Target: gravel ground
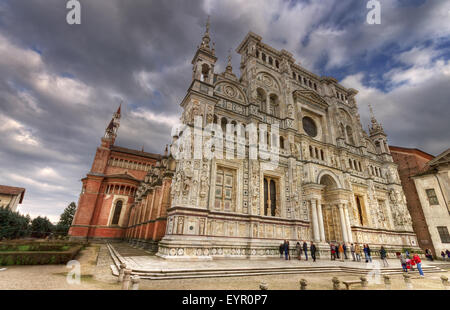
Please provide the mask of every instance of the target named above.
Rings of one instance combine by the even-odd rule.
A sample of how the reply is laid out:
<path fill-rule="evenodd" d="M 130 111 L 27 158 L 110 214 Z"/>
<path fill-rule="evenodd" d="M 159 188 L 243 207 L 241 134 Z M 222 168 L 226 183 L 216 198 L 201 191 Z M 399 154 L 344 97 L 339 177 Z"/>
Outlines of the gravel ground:
<path fill-rule="evenodd" d="M 121 288 L 116 277 L 112 276 L 110 267 L 112 261 L 105 245 L 93 245 L 81 251 L 77 258 L 81 265 L 81 284 L 77 285 L 67 283 L 66 276 L 69 269 L 62 265 L 24 266 L 12 266 L 0 272 L 0 289 L 15 289 L 36 290 L 40 289 L 63 290 L 75 290 L 79 289 L 96 290 L 116 290 Z M 245 289 L 249 290 L 258 289 L 260 283 L 265 281 L 270 289 L 291 290 L 299 290 L 299 280 L 303 278 L 308 281 L 308 289 L 332 289 L 331 277 L 336 276 L 341 280 L 358 280 L 358 276 L 339 273 L 334 274 L 278 275 L 235 277 L 164 280 L 141 280 L 140 289 L 159 290 L 169 289 L 178 290 L 210 289 L 217 290 L 238 290 Z M 426 274 L 425 278 L 416 277 L 412 279 L 414 289 L 443 290 L 439 273 Z M 401 275 L 391 275 L 392 289 L 406 289 L 405 284 Z M 369 283 L 369 289 L 384 289 L 383 278 L 380 284 Z M 353 286 L 352 289 L 362 289 L 358 286 Z"/>

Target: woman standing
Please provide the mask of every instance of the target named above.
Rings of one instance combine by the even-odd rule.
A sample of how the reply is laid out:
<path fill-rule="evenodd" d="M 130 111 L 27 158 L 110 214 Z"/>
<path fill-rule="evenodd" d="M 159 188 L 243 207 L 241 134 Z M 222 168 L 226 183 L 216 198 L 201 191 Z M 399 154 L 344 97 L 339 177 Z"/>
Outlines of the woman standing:
<path fill-rule="evenodd" d="M 383 246 L 381 246 L 380 253 L 380 257 L 383 262 L 383 266 L 386 267 L 390 266 L 389 265 L 387 261 L 387 255 L 386 251 Z"/>
<path fill-rule="evenodd" d="M 296 246 L 297 256 L 298 260 L 301 260 L 301 255 L 302 249 L 299 241 L 298 243 L 297 241 Z"/>
<path fill-rule="evenodd" d="M 341 261 L 343 262 L 344 260 L 344 249 L 342 244 L 340 244 L 338 249 L 340 260 Z"/>

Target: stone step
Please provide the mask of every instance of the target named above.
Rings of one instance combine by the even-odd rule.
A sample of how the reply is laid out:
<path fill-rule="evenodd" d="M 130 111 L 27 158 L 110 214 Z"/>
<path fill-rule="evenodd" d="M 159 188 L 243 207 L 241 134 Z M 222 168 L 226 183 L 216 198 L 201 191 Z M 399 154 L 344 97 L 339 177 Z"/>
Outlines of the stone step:
<path fill-rule="evenodd" d="M 243 268 L 233 268 L 183 269 L 146 269 L 138 268 L 132 269 L 132 275 L 138 275 L 144 279 L 160 280 L 167 279 L 182 279 L 203 278 L 226 277 L 258 276 L 263 275 L 288 274 L 323 273 L 344 273 L 358 275 L 366 275 L 371 271 L 362 264 L 361 267 L 347 266 L 335 266 L 331 265 L 323 266 L 283 266 L 275 267 Z M 114 263 L 111 267 L 113 275 L 117 276 L 120 263 L 125 262 L 125 260 L 113 246 L 107 245 Z M 400 266 L 396 267 L 381 268 L 380 274 L 402 274 L 403 272 Z M 422 266 L 424 272 L 429 273 L 446 272 L 435 266 Z M 412 274 L 418 274 L 417 268 L 414 272 L 409 272 Z"/>

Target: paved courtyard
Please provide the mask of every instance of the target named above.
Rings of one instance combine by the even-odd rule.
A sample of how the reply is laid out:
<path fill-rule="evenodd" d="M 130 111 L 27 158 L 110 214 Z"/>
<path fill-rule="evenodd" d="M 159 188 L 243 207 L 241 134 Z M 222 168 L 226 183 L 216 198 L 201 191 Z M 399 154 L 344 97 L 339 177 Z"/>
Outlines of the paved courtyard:
<path fill-rule="evenodd" d="M 62 290 L 83 289 L 118 290 L 122 287 L 117 282 L 117 278 L 112 275 L 110 266 L 114 263 L 105 245 L 92 245 L 81 252 L 77 258 L 81 265 L 81 285 L 69 285 L 66 280 L 67 268 L 63 265 L 27 266 L 18 266 L 6 267 L 6 270 L 0 271 L 0 289 L 45 289 Z M 290 289 L 297 290 L 299 286 L 299 280 L 303 278 L 308 281 L 308 289 L 332 289 L 331 277 L 336 276 L 341 280 L 357 280 L 360 276 L 339 272 L 337 273 L 260 275 L 256 276 L 227 277 L 159 280 L 141 280 L 140 289 L 158 290 L 163 289 L 186 290 L 204 289 L 223 290 L 258 289 L 259 283 L 266 282 L 270 289 L 279 289 L 283 290 Z M 207 268 L 227 266 L 232 267 L 237 264 L 241 267 L 262 264 L 275 267 L 282 265 L 292 266 L 297 265 L 312 265 L 312 262 L 285 261 L 280 259 L 257 261 L 240 260 L 236 261 L 221 261 L 185 263 L 179 262 L 167 262 L 155 257 L 148 256 L 143 250 L 133 248 L 125 244 L 121 244 L 117 247 L 128 259 L 137 263 L 144 262 L 153 266 L 159 262 L 166 268 L 182 268 L 187 264 L 194 266 L 203 266 Z M 423 279 L 413 275 L 412 282 L 415 289 L 443 290 L 440 278 L 441 274 L 449 275 L 445 273 L 427 273 Z M 406 289 L 402 275 L 391 275 L 392 289 Z M 369 289 L 384 289 L 384 284 L 369 283 Z M 317 261 L 317 265 L 329 265 L 331 261 Z M 356 264 L 352 262 L 331 262 L 335 264 Z M 398 261 L 391 260 L 390 264 L 400 267 Z M 351 289 L 362 289 L 357 286 Z"/>

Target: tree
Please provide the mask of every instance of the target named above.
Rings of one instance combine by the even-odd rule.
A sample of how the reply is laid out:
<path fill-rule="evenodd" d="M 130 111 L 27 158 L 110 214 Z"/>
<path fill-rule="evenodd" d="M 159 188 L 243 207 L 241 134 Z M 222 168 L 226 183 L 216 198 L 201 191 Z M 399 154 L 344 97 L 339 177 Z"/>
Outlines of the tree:
<path fill-rule="evenodd" d="M 77 208 L 75 202 L 71 202 L 65 209 L 63 213 L 61 214 L 60 219 L 56 227 L 56 233 L 62 235 L 67 235 L 68 232 L 71 225 Z"/>
<path fill-rule="evenodd" d="M 54 226 L 47 217 L 42 217 L 38 216 L 38 217 L 32 220 L 31 224 L 32 236 L 35 237 L 41 238 L 45 237 L 49 235 L 53 232 L 54 228 Z"/>
<path fill-rule="evenodd" d="M 14 239 L 29 236 L 30 232 L 30 227 L 29 225 L 31 220 L 29 216 L 24 216 L 18 213 L 19 212 L 14 212 L 7 207 L 6 208 L 0 207 L 0 240 L 4 238 L 9 239 Z"/>

